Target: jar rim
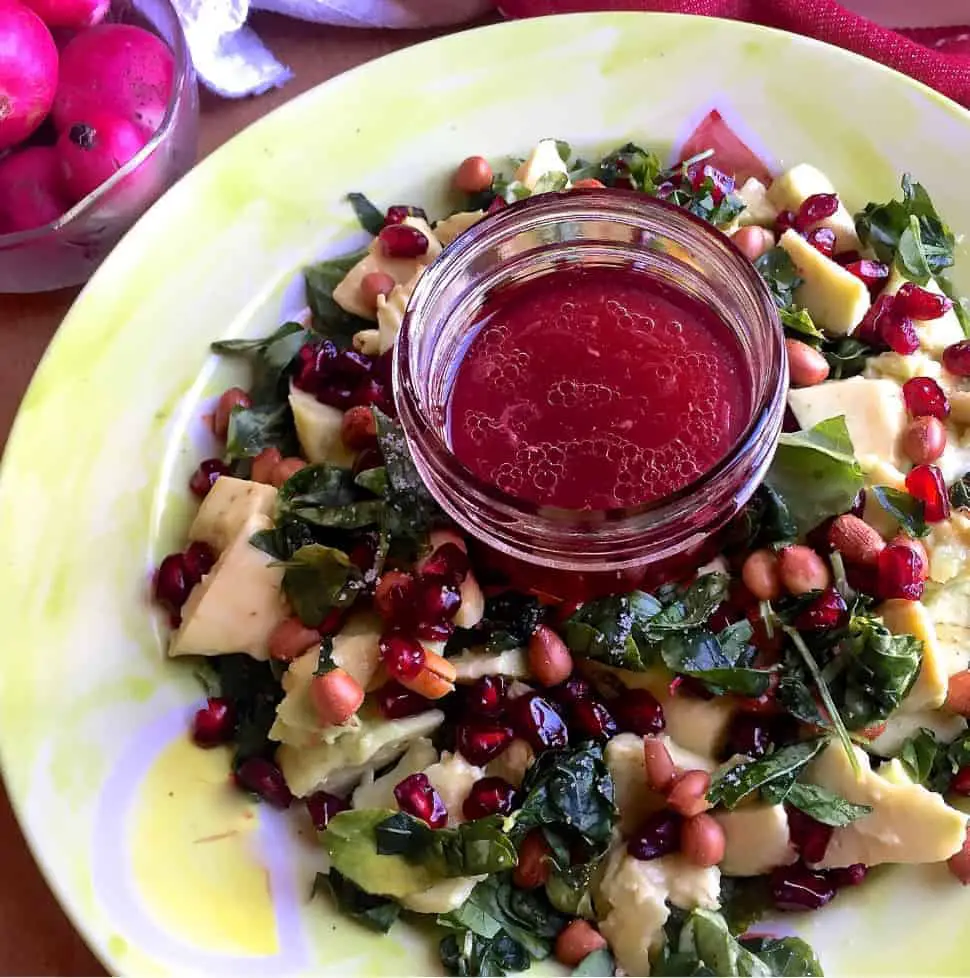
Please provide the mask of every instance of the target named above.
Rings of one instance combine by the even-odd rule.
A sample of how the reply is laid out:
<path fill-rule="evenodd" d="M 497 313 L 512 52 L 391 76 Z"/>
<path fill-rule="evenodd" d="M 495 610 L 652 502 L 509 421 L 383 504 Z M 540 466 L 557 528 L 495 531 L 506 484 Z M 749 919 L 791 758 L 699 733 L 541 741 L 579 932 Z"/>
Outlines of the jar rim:
<path fill-rule="evenodd" d="M 497 513 L 502 523 L 545 521 L 560 529 L 569 526 L 581 533 L 623 526 L 631 533 L 643 533 L 663 527 L 682 517 L 686 505 L 701 498 L 761 442 L 772 425 L 779 429 L 787 378 L 787 364 L 782 327 L 770 292 L 752 263 L 719 229 L 677 205 L 633 190 L 584 188 L 546 193 L 514 203 L 481 220 L 445 248 L 419 279 L 405 313 L 394 354 L 394 395 L 407 437 L 420 469 L 430 456 L 443 479 L 460 482 L 463 493 L 469 492 Z M 754 390 L 747 423 L 729 450 L 717 463 L 681 488 L 650 501 L 633 506 L 594 510 L 569 509 L 541 504 L 506 493 L 471 470 L 454 453 L 434 424 L 427 421 L 417 373 L 415 331 L 429 311 L 438 289 L 462 259 L 503 238 L 538 225 L 577 220 L 617 221 L 634 226 L 652 218 L 670 226 L 679 225 L 685 235 L 700 236 L 730 261 L 733 270 L 756 300 L 770 332 L 769 357 L 777 378 L 767 377 L 760 392 Z M 439 497 L 439 501 L 459 523 L 464 522 L 453 507 Z M 767 469 L 777 440 L 772 438 L 769 453 L 760 468 Z"/>

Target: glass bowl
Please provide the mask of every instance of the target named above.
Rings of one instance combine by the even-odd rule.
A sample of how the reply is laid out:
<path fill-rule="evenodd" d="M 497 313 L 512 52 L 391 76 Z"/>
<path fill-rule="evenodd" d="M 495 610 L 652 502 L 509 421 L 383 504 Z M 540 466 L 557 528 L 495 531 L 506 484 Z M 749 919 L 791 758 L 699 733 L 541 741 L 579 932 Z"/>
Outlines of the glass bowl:
<path fill-rule="evenodd" d="M 0 292 L 15 293 L 41 292 L 84 283 L 133 223 L 195 163 L 198 139 L 198 96 L 195 74 L 181 22 L 168 0 L 114 0 L 107 20 L 136 25 L 152 31 L 167 43 L 175 56 L 174 90 L 161 126 L 139 153 L 106 182 L 54 222 L 38 228 L 0 236 Z M 126 179 L 138 170 L 137 179 Z"/>

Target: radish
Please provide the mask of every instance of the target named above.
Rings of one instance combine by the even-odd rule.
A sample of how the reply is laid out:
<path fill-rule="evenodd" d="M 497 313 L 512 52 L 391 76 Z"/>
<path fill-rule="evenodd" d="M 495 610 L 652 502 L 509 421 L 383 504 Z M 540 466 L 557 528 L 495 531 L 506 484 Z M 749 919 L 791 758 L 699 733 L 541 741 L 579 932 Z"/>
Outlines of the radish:
<path fill-rule="evenodd" d="M 98 113 L 85 122 L 75 123 L 60 135 L 56 147 L 65 188 L 73 201 L 79 201 L 105 182 L 138 153 L 149 139 L 148 134 L 136 124 L 121 117 L 105 113 Z"/>
<path fill-rule="evenodd" d="M 58 52 L 50 32 L 41 19 L 31 10 L 18 2 L 0 2 L 0 151 L 24 141 L 37 129 L 51 108 L 58 82 Z"/>
<path fill-rule="evenodd" d="M 94 26 L 102 21 L 110 8 L 110 0 L 20 0 L 36 12 L 41 19 L 51 28 L 61 28 L 82 29 Z"/>
<path fill-rule="evenodd" d="M 117 24 L 103 24 L 78 34 L 61 51 L 60 79 L 53 105 L 53 119 L 59 132 L 100 112 L 108 112 L 138 124 L 149 134 L 156 132 L 163 120 L 173 93 L 175 71 L 174 56 L 166 44 L 154 34 L 136 26 Z"/>
<path fill-rule="evenodd" d="M 41 227 L 54 221 L 68 210 L 69 204 L 62 185 L 59 159 L 53 147 L 31 147 L 13 153 L 0 160 L 0 233 L 8 233 Z"/>

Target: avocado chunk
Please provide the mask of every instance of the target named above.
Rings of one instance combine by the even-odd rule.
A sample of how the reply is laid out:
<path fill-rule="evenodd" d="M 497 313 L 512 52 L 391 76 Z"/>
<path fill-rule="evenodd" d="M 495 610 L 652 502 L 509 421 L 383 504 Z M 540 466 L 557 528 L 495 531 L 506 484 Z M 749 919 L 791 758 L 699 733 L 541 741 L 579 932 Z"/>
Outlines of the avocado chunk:
<path fill-rule="evenodd" d="M 219 558 L 209 573 L 194 587 L 184 608 L 181 628 L 173 635 L 169 649 L 169 656 L 189 654 L 214 655 L 243 652 L 259 660 L 268 659 L 268 637 L 286 616 L 281 590 L 283 569 L 271 566 L 273 558 L 250 544 L 250 538 L 254 533 L 270 529 L 273 523 L 267 516 L 250 516 L 235 539 Z"/>

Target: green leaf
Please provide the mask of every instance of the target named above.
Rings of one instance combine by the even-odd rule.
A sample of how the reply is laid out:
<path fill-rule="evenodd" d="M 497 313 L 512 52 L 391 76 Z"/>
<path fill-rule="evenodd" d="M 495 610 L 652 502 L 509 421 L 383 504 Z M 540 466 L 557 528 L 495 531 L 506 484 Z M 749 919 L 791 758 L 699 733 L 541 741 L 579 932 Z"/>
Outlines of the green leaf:
<path fill-rule="evenodd" d="M 497 815 L 459 824 L 456 828 L 432 830 L 425 823 L 404 812 L 399 812 L 377 825 L 375 829 L 376 848 L 379 855 L 400 855 L 409 861 L 423 866 L 442 878 L 498 873 L 515 866 L 517 862 L 516 848 L 505 832 L 504 819 Z"/>
<path fill-rule="evenodd" d="M 651 639 L 659 638 L 667 633 L 699 628 L 706 624 L 713 613 L 727 597 L 730 581 L 725 574 L 711 573 L 699 577 L 682 593 L 673 588 L 662 589 L 656 594 L 662 608 L 647 619 L 643 625 L 636 625 Z"/>
<path fill-rule="evenodd" d="M 387 933 L 400 916 L 401 908 L 397 902 L 389 898 L 369 894 L 336 870 L 332 868 L 329 875 L 318 873 L 315 878 L 312 896 L 324 889 L 329 891 L 340 912 L 356 920 L 365 926 L 380 933 Z"/>
<path fill-rule="evenodd" d="M 378 497 L 384 497 L 387 492 L 389 484 L 386 468 L 383 465 L 372 469 L 367 469 L 359 473 L 354 480 L 355 484 L 360 487 Z"/>
<path fill-rule="evenodd" d="M 356 216 L 363 229 L 375 236 L 379 234 L 384 225 L 384 215 L 363 193 L 353 192 L 347 194 L 347 198 L 354 210 Z"/>
<path fill-rule="evenodd" d="M 599 976 L 603 978 L 611 978 L 615 973 L 616 965 L 612 955 L 607 949 L 600 949 L 587 955 L 571 973 L 574 978 L 595 978 Z"/>
<path fill-rule="evenodd" d="M 682 975 L 755 976 L 766 978 L 772 974 L 764 963 L 735 940 L 721 915 L 707 910 L 697 909 L 689 914 L 681 928 L 674 947 L 667 948 L 666 960 L 661 960 L 660 967 L 651 970 L 654 975 Z M 670 936 L 668 942 L 673 943 Z"/>
<path fill-rule="evenodd" d="M 957 509 L 970 509 L 970 472 L 967 472 L 950 486 L 948 493 L 949 500 L 952 508 Z"/>
<path fill-rule="evenodd" d="M 824 973 L 816 955 L 811 946 L 801 939 L 794 937 L 779 938 L 758 937 L 741 940 L 741 945 L 762 961 L 773 978 L 822 978 Z"/>
<path fill-rule="evenodd" d="M 929 783 L 934 772 L 938 767 L 940 759 L 946 755 L 945 748 L 937 741 L 933 732 L 926 728 L 921 728 L 903 743 L 898 751 L 897 756 L 915 782 L 925 785 Z"/>
<path fill-rule="evenodd" d="M 268 337 L 252 340 L 228 340 L 215 342 L 211 346 L 212 352 L 227 356 L 242 356 L 250 362 L 252 370 L 252 382 L 250 386 L 250 394 L 254 402 L 259 403 L 284 400 L 287 392 L 288 378 L 300 348 L 312 339 L 312 334 L 297 322 L 286 322 Z"/>
<path fill-rule="evenodd" d="M 276 718 L 276 709 L 283 695 L 283 690 L 269 663 L 256 661 L 245 653 L 215 656 L 208 660 L 217 673 L 221 696 L 231 700 L 235 706 L 237 718 L 233 764 L 234 769 L 247 759 L 258 756 L 271 757 L 278 745 L 268 740 L 268 733 Z"/>
<path fill-rule="evenodd" d="M 888 486 L 873 486 L 869 490 L 880 505 L 903 529 L 910 537 L 920 538 L 930 533 L 924 517 L 924 503 L 907 492 Z"/>
<path fill-rule="evenodd" d="M 642 671 L 651 664 L 650 657 L 645 659 L 634 635 L 634 626 L 645 626 L 646 622 L 662 609 L 662 605 L 654 598 L 644 592 L 636 591 L 629 594 L 595 600 L 582 605 L 563 625 L 562 638 L 573 653 L 617 667 Z"/>
<path fill-rule="evenodd" d="M 532 828 L 539 827 L 577 835 L 597 852 L 602 852 L 608 844 L 618 815 L 614 799 L 614 785 L 599 745 L 586 744 L 577 748 L 544 751 L 526 773 L 521 789 L 523 804 L 516 817 L 515 832 L 517 838 L 521 838 Z"/>
<path fill-rule="evenodd" d="M 353 603 L 364 586 L 360 570 L 343 551 L 316 543 L 299 548 L 288 560 L 275 562 L 269 566 L 284 568 L 282 588 L 299 619 L 310 628 L 318 627 L 333 608 L 345 608 Z"/>
<path fill-rule="evenodd" d="M 840 644 L 840 655 L 846 657 L 847 664 L 840 677 L 843 683 L 841 715 L 849 729 L 856 730 L 882 723 L 898 708 L 916 681 L 922 661 L 923 646 L 920 640 L 911 635 L 895 635 L 876 619 L 865 616 L 852 616 L 846 636 Z"/>
<path fill-rule="evenodd" d="M 662 163 L 656 155 L 632 143 L 627 143 L 603 157 L 598 163 L 584 164 L 579 160 L 570 172 L 570 179 L 574 183 L 581 179 L 598 179 L 607 186 L 613 186 L 619 178 L 632 181 L 636 189 L 649 193 L 654 193 L 663 171 Z"/>
<path fill-rule="evenodd" d="M 937 275 L 953 264 L 954 235 L 938 214 L 926 190 L 908 174 L 904 174 L 902 181 L 903 199 L 881 204 L 871 203 L 855 217 L 856 228 L 862 242 L 872 247 L 881 261 L 895 264 L 903 275 L 924 285 L 930 275 Z"/>
<path fill-rule="evenodd" d="M 250 544 L 268 554 L 278 561 L 287 561 L 302 547 L 318 542 L 310 528 L 305 522 L 281 515 L 277 520 L 276 526 L 270 530 L 260 531 L 251 536 Z"/>
<path fill-rule="evenodd" d="M 295 508 L 325 507 L 337 507 L 354 503 L 356 495 L 353 477 L 349 471 L 329 464 L 308 465 L 297 472 L 286 481 L 279 490 L 278 502 L 281 513 Z"/>
<path fill-rule="evenodd" d="M 766 252 L 753 263 L 764 280 L 778 309 L 783 310 L 794 310 L 794 290 L 802 283 L 802 279 L 798 276 L 796 267 L 787 251 L 780 247 L 774 247 Z"/>
<path fill-rule="evenodd" d="M 716 773 L 713 779 L 707 796 L 712 805 L 722 804 L 731 810 L 743 799 L 757 790 L 763 790 L 770 785 L 775 785 L 774 794 L 783 788 L 786 795 L 804 768 L 826 746 L 827 738 L 819 737 L 782 747 L 756 761 L 745 762 Z"/>
<path fill-rule="evenodd" d="M 284 401 L 242 409 L 238 408 L 231 413 L 228 430 L 226 452 L 231 459 L 252 458 L 267 448 L 277 447 L 284 456 L 297 454 L 298 444 L 292 414 L 288 402 Z"/>
<path fill-rule="evenodd" d="M 808 340 L 813 345 L 824 340 L 824 334 L 817 328 L 808 311 L 802 308 L 779 310 L 779 317 L 783 326 L 789 335 L 796 339 Z"/>
<path fill-rule="evenodd" d="M 822 421 L 809 430 L 782 434 L 766 482 L 785 502 L 802 535 L 829 517 L 849 511 L 865 481 L 855 455 L 844 417 L 840 416 Z"/>
<path fill-rule="evenodd" d="M 746 552 L 765 547 L 777 547 L 794 543 L 798 535 L 798 528 L 784 498 L 766 483 L 762 482 L 740 515 L 732 525 L 731 544 Z"/>
<path fill-rule="evenodd" d="M 443 966 L 449 975 L 462 976 L 501 976 L 526 970 L 531 962 L 529 955 L 520 944 L 502 930 L 492 939 L 484 938 L 468 930 L 460 933 L 448 935 L 440 943 L 439 952 Z"/>
<path fill-rule="evenodd" d="M 446 522 L 442 512 L 424 484 L 414 464 L 402 428 L 398 422 L 386 416 L 379 409 L 373 408 L 379 445 L 384 460 L 388 486 L 385 496 L 387 506 L 384 516 L 386 529 L 392 536 L 419 539 L 431 529 Z"/>
<path fill-rule="evenodd" d="M 730 877 L 722 875 L 720 882 L 720 910 L 731 933 L 735 935 L 743 934 L 764 917 L 775 910 L 769 878 L 765 877 Z"/>
<path fill-rule="evenodd" d="M 322 676 L 327 674 L 337 668 L 333 658 L 334 641 L 332 635 L 327 635 L 322 638 L 319 647 L 319 652 L 318 663 L 313 675 L 316 676 Z"/>
<path fill-rule="evenodd" d="M 730 650 L 739 641 L 745 650 L 745 660 L 753 657 L 753 650 L 747 644 L 753 632 L 750 623 L 743 621 L 730 626 L 718 636 L 702 629 L 666 637 L 660 645 L 663 661 L 671 671 L 700 679 L 718 695 L 729 692 L 744 696 L 758 697 L 768 689 L 771 672 L 737 665 L 737 660 L 725 651 L 725 643 Z"/>
<path fill-rule="evenodd" d="M 572 149 L 570 143 L 564 140 L 555 139 L 557 151 L 563 163 L 568 164 L 569 161 L 572 154 Z"/>
<path fill-rule="evenodd" d="M 953 310 L 959 321 L 965 336 L 970 337 L 970 301 L 966 298 L 958 295 L 952 283 L 947 276 L 940 274 L 937 278 L 937 283 L 942 291 L 953 303 Z"/>
<path fill-rule="evenodd" d="M 850 824 L 854 821 L 871 813 L 871 806 L 854 804 L 820 786 L 795 782 L 786 794 L 785 801 L 822 823 L 829 826 L 840 827 Z"/>
<path fill-rule="evenodd" d="M 372 325 L 370 321 L 346 312 L 333 300 L 333 291 L 353 267 L 368 254 L 367 248 L 335 259 L 319 262 L 304 269 L 304 276 L 307 301 L 313 315 L 314 325 L 317 331 L 337 342 L 348 344 L 355 333 Z"/>
<path fill-rule="evenodd" d="M 822 352 L 830 368 L 829 380 L 847 379 L 862 373 L 869 359 L 874 356 L 878 355 L 878 351 L 857 339 L 844 337 L 836 339 L 827 339 L 822 346 Z"/>

